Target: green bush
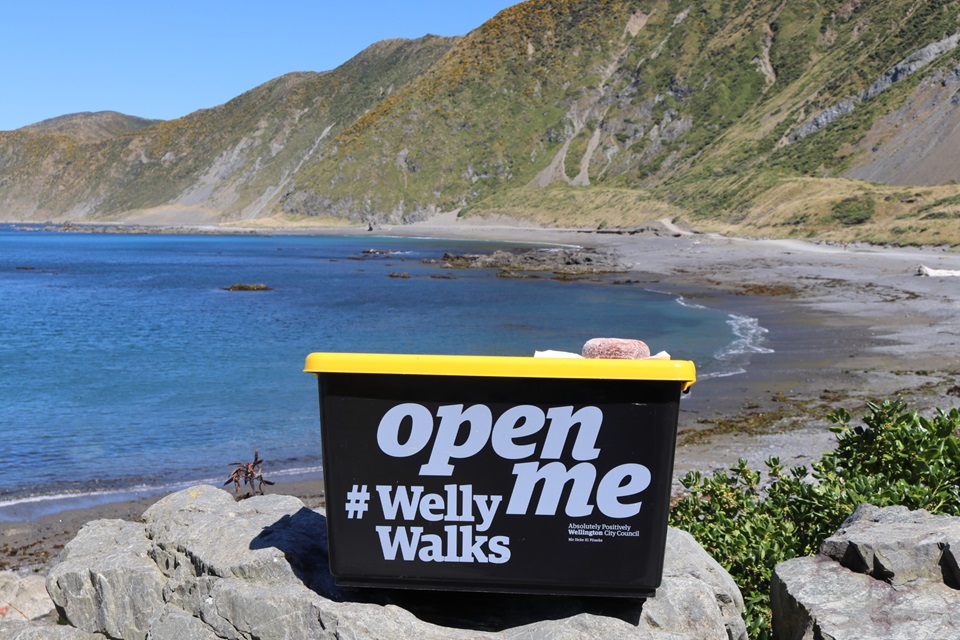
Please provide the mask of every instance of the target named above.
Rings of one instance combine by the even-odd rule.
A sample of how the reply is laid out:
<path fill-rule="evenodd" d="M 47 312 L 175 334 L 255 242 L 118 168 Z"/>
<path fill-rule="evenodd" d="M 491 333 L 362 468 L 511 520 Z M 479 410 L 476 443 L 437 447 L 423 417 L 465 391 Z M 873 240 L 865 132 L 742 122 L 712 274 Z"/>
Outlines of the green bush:
<path fill-rule="evenodd" d="M 775 457 L 767 461 L 768 482 L 762 483 L 760 472 L 749 469 L 742 458 L 735 468 L 706 477 L 694 471 L 681 480 L 688 493 L 671 511 L 671 524 L 692 534 L 730 573 L 742 591 L 746 604 L 745 618 L 751 639 L 771 638 L 769 598 L 770 580 L 774 566 L 793 557 L 814 555 L 824 539 L 834 533 L 857 506 L 866 502 L 879 506 L 900 505 L 942 514 L 960 515 L 960 439 L 960 410 L 938 411 L 931 420 L 909 410 L 903 402 L 887 400 L 881 404 L 869 404 L 862 426 L 850 426 L 851 415 L 843 408 L 830 415 L 838 446 L 809 468 L 801 466 L 786 470 Z"/>
<path fill-rule="evenodd" d="M 851 197 L 835 203 L 832 208 L 833 218 L 844 226 L 853 226 L 865 223 L 872 217 L 875 211 L 875 204 L 872 198 L 868 197 L 861 198 Z"/>

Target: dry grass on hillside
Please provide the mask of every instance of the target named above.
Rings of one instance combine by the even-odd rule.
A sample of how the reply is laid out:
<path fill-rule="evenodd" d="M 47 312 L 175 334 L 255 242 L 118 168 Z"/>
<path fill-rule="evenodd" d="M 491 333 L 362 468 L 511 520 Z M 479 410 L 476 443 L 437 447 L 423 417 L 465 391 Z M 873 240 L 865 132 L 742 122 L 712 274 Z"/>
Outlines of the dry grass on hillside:
<path fill-rule="evenodd" d="M 740 235 L 811 238 L 841 242 L 859 241 L 875 243 L 906 245 L 960 245 L 960 188 L 955 185 L 928 187 L 897 187 L 844 179 L 793 178 L 782 182 L 756 197 L 752 205 L 735 224 L 721 224 L 713 221 L 704 225 L 715 231 Z"/>
<path fill-rule="evenodd" d="M 960 245 L 960 185 L 898 187 L 845 179 L 787 178 L 774 183 L 748 200 L 748 204 L 731 215 L 712 217 L 698 215 L 639 190 L 598 187 L 582 188 L 564 187 L 511 189 L 497 194 L 462 210 L 461 216 L 500 214 L 550 227 L 603 228 L 631 228 L 661 218 L 686 220 L 700 230 L 738 236 L 776 237 L 904 245 Z"/>
<path fill-rule="evenodd" d="M 583 188 L 557 186 L 545 189 L 524 187 L 500 192 L 463 210 L 461 216 L 500 214 L 531 221 L 546 227 L 569 228 L 628 228 L 661 218 L 673 218 L 684 213 L 682 209 L 651 197 L 647 192 L 640 190 L 597 187 Z"/>

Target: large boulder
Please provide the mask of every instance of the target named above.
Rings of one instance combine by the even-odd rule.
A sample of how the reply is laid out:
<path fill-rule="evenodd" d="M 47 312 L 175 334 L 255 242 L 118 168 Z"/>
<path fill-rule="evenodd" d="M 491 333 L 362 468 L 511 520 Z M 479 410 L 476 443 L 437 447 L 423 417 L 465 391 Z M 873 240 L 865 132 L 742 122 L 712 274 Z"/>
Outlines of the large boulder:
<path fill-rule="evenodd" d="M 34 619 L 51 613 L 54 609 L 54 605 L 46 591 L 44 576 L 32 573 L 23 574 L 11 571 L 2 571 L 0 575 L 0 622 L 7 621 L 22 621 Z"/>
<path fill-rule="evenodd" d="M 882 508 L 864 504 L 844 523 L 839 531 L 825 541 L 816 557 L 792 559 L 775 567 L 771 589 L 774 637 L 780 640 L 811 640 L 815 638 L 830 638 L 834 640 L 910 640 L 960 638 L 960 570 L 957 565 L 960 554 L 960 517 L 933 516 L 924 510 L 912 511 L 903 506 Z"/>
<path fill-rule="evenodd" d="M 420 638 L 424 639 L 521 638 L 627 638 L 685 640 L 746 640 L 741 594 L 729 576 L 686 532 L 669 530 L 663 582 L 654 599 L 642 600 L 374 590 L 342 591 L 328 573 L 324 515 L 285 495 L 257 496 L 237 503 L 227 491 L 200 485 L 165 497 L 145 512 L 142 523 L 100 521 L 89 524 L 65 548 L 59 563 L 50 571 L 47 586 L 61 616 L 80 630 L 126 640 L 321 638 Z M 0 624 L 0 640 L 17 637 L 9 634 Z"/>
<path fill-rule="evenodd" d="M 165 584 L 164 576 L 149 556 L 151 546 L 140 524 L 118 520 L 99 520 L 86 525 L 61 553 L 62 562 L 51 570 L 47 579 L 47 589 L 61 616 L 70 621 L 73 626 L 92 632 L 101 632 L 112 637 L 143 639 L 146 635 L 151 622 L 164 605 L 162 591 Z"/>

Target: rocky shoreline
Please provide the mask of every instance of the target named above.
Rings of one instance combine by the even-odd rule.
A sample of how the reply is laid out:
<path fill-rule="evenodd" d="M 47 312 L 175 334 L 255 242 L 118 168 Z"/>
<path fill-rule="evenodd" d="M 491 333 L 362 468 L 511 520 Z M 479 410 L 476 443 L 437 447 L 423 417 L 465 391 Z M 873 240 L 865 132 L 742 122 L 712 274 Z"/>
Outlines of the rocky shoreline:
<path fill-rule="evenodd" d="M 730 574 L 687 533 L 669 526 L 664 546 L 662 579 L 653 598 L 622 598 L 471 592 L 341 588 L 329 572 L 325 512 L 288 495 L 255 496 L 238 504 L 230 493 L 202 484 L 168 495 L 152 504 L 137 521 L 101 519 L 88 523 L 68 545 L 46 576 L 0 572 L 0 640 L 58 638 L 62 640 L 222 638 L 406 638 L 459 639 L 540 637 L 575 638 L 673 638 L 677 640 L 747 640 L 744 596 Z M 785 560 L 774 568 L 771 586 L 772 625 L 777 638 L 798 638 L 809 633 L 838 640 L 952 638 L 960 628 L 957 551 L 950 546 L 960 533 L 960 519 L 896 506 L 881 509 L 864 503 L 824 542 L 815 556 Z"/>

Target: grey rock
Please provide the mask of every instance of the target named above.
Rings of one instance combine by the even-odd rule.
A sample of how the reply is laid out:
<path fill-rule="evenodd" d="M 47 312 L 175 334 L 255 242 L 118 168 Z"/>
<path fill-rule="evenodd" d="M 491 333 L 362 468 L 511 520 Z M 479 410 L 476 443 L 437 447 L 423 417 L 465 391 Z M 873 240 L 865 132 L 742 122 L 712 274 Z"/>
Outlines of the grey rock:
<path fill-rule="evenodd" d="M 151 626 L 147 636 L 147 640 L 219 640 L 220 636 L 216 635 L 210 628 L 200 620 L 169 604 Z"/>
<path fill-rule="evenodd" d="M 159 501 L 144 512 L 145 531 L 152 543 L 150 556 L 165 575 L 172 579 L 166 585 L 166 599 L 186 606 L 187 610 L 196 610 L 196 606 L 187 604 L 207 595 L 218 578 L 234 578 L 272 585 L 286 584 L 305 587 L 327 597 L 338 599 L 341 595 L 328 571 L 328 562 L 325 518 L 318 512 L 308 509 L 295 497 L 278 495 L 256 496 L 237 503 L 229 492 L 205 485 L 178 492 Z"/>
<path fill-rule="evenodd" d="M 843 100 L 839 103 L 821 111 L 809 119 L 788 136 L 789 142 L 795 142 L 816 132 L 847 114 L 853 112 L 861 100 L 858 96 Z"/>
<path fill-rule="evenodd" d="M 921 579 L 943 582 L 946 577 L 951 584 L 960 584 L 960 575 L 956 574 L 956 554 L 960 549 L 960 517 L 935 516 L 924 510 L 910 511 L 907 507 L 899 506 L 881 509 L 872 505 L 862 505 L 842 526 L 840 530 L 822 544 L 820 552 L 848 569 L 869 575 L 897 586 Z"/>
<path fill-rule="evenodd" d="M 864 504 L 844 523 L 839 531 L 824 542 L 818 555 L 813 558 L 798 558 L 782 563 L 775 568 L 771 590 L 774 637 L 783 640 L 811 640 L 816 637 L 836 640 L 916 640 L 960 637 L 960 593 L 957 589 L 957 553 L 960 548 L 960 518 L 931 515 L 925 511 L 910 511 L 904 507 L 881 508 Z"/>
<path fill-rule="evenodd" d="M 955 86 L 960 83 L 960 65 L 958 65 L 952 69 L 952 70 L 945 74 L 943 79 L 941 82 L 944 87 L 950 87 Z"/>
<path fill-rule="evenodd" d="M 234 577 L 271 584 L 296 582 L 297 578 L 280 548 L 264 544 L 258 548 L 251 548 L 251 540 L 259 540 L 261 535 L 279 521 L 304 507 L 296 498 L 285 496 L 257 496 L 238 503 L 228 492 L 206 487 L 197 487 L 161 500 L 149 508 L 143 515 L 146 535 L 152 544 L 148 554 L 167 577 L 197 576 Z"/>
<path fill-rule="evenodd" d="M 123 639 L 178 640 L 317 638 L 359 639 L 415 637 L 425 639 L 628 638 L 684 640 L 745 640 L 746 632 L 742 618 L 743 598 L 728 574 L 685 532 L 669 529 L 663 581 L 656 598 L 641 600 L 382 590 L 342 591 L 328 573 L 324 516 L 289 496 L 259 496 L 237 503 L 227 491 L 200 485 L 165 497 L 145 512 L 142 523 L 102 521 L 86 526 L 66 548 L 46 583 L 60 613 L 73 626 Z"/>
<path fill-rule="evenodd" d="M 931 44 L 915 52 L 884 73 L 863 95 L 863 99 L 869 100 L 899 81 L 909 76 L 942 54 L 956 49 L 960 41 L 960 34 L 956 34 Z"/>
<path fill-rule="evenodd" d="M 25 621 L 23 622 L 0 622 L 0 640 L 106 640 L 107 636 L 91 633 L 72 627 L 67 626 L 35 624 Z"/>
<path fill-rule="evenodd" d="M 468 269 L 480 269 L 496 268 L 507 270 L 534 271 L 547 271 L 555 273 L 603 273 L 625 271 L 624 266 L 615 255 L 607 251 L 589 248 L 565 248 L 556 250 L 534 249 L 517 253 L 498 250 L 491 254 L 461 254 L 447 253 L 440 259 L 445 268 Z"/>
<path fill-rule="evenodd" d="M 37 574 L 21 574 L 10 571 L 0 572 L 0 622 L 29 620 L 50 614 L 54 609 L 54 604 L 47 593 L 45 586 L 45 578 Z"/>
<path fill-rule="evenodd" d="M 889 69 L 883 74 L 867 89 L 817 113 L 788 135 L 787 140 L 792 143 L 816 132 L 845 115 L 854 111 L 861 102 L 871 99 L 925 66 L 940 55 L 955 50 L 960 43 L 960 34 L 955 34 L 940 41 L 932 43 L 918 50 Z"/>
<path fill-rule="evenodd" d="M 326 627 L 336 627 L 336 614 L 324 608 L 329 602 L 311 591 L 300 586 L 288 585 L 274 585 L 266 589 L 262 585 L 236 580 L 223 580 L 218 583 L 207 599 L 200 613 L 204 623 L 220 637 L 231 638 L 258 638 L 268 640 L 292 637 L 291 632 L 298 632 L 302 638 L 326 638 Z"/>
<path fill-rule="evenodd" d="M 77 628 L 128 640 L 143 640 L 151 622 L 163 608 L 162 591 L 165 578 L 148 555 L 150 547 L 142 525 L 120 520 L 100 520 L 85 525 L 74 539 L 64 547 L 59 563 L 53 567 L 47 578 L 47 589 L 61 616 Z"/>
<path fill-rule="evenodd" d="M 689 623 L 699 620 L 702 625 L 720 623 L 726 636 L 716 634 L 720 629 L 699 629 L 703 638 L 726 637 L 732 640 L 746 639 L 747 634 L 742 615 L 744 603 L 739 589 L 727 571 L 699 545 L 689 533 L 677 529 L 669 528 L 666 544 L 663 585 L 659 588 L 657 597 L 645 602 L 643 614 L 653 628 L 681 628 L 685 621 Z M 710 604 L 707 609 L 716 606 L 720 618 L 711 618 L 709 622 L 696 614 L 703 609 L 704 603 L 686 600 L 699 590 L 703 593 L 697 598 L 707 598 Z M 681 616 L 674 627 L 663 623 L 675 609 Z M 697 637 L 697 629 L 689 628 L 690 637 Z M 683 609 L 677 608 L 678 602 L 685 605 Z"/>

